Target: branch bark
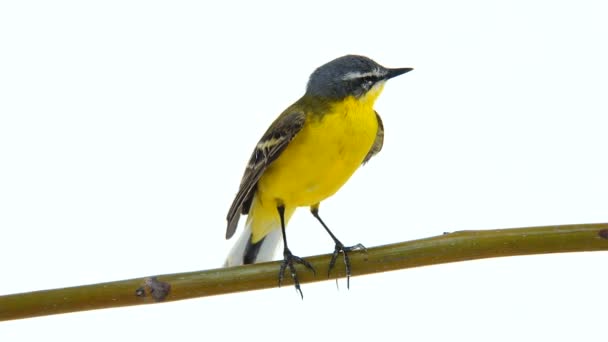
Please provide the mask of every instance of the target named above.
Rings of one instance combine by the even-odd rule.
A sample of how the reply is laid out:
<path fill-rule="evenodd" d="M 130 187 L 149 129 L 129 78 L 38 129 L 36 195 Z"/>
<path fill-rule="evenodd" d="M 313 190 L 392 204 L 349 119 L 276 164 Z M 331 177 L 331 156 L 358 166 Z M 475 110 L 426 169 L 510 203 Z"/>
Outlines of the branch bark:
<path fill-rule="evenodd" d="M 173 301 L 208 296 L 276 287 L 279 263 L 273 262 L 244 266 L 132 279 L 105 283 L 0 296 L 0 321 L 80 311 Z M 608 250 L 608 223 L 471 231 L 460 231 L 423 239 L 370 248 L 367 252 L 350 253 L 353 276 L 438 264 L 476 259 L 522 255 Z M 298 265 L 298 275 L 301 283 L 306 283 L 326 280 L 330 254 L 305 258 L 316 267 L 316 276 Z M 344 277 L 344 269 L 337 266 L 332 272 L 332 277 Z M 284 287 L 293 284 L 287 275 L 284 280 Z"/>

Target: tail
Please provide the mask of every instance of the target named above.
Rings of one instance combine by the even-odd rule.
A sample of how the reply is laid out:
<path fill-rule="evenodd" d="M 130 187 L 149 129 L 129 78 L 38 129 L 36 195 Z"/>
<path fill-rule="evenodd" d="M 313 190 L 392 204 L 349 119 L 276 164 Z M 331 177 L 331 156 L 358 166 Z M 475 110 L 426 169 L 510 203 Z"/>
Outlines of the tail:
<path fill-rule="evenodd" d="M 277 210 L 274 206 L 263 206 L 255 195 L 252 203 L 244 229 L 226 259 L 223 267 L 228 267 L 269 261 L 273 260 L 277 248 L 281 242 L 282 234 L 280 220 Z M 294 209 L 286 208 L 284 217 L 286 226 L 293 213 Z"/>
<path fill-rule="evenodd" d="M 259 241 L 255 243 L 252 243 L 252 235 L 250 227 L 246 227 L 239 237 L 229 254 L 224 264 L 224 267 L 228 267 L 259 262 L 269 261 L 273 259 L 277 248 L 281 241 L 281 232 L 280 228 L 274 230 Z"/>

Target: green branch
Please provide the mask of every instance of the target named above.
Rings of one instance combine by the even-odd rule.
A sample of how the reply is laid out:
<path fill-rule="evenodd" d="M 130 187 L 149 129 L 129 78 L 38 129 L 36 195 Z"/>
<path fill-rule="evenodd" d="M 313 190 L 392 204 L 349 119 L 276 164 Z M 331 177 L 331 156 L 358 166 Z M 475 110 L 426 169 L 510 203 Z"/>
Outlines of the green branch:
<path fill-rule="evenodd" d="M 172 301 L 208 296 L 276 287 L 279 262 L 271 262 L 237 267 L 157 276 L 89 285 L 0 296 L 0 321 L 79 311 Z M 414 267 L 485 258 L 536 254 L 608 250 L 608 223 L 474 231 L 461 231 L 423 239 L 371 248 L 366 252 L 355 252 L 351 254 L 353 276 L 375 273 Z M 302 268 L 298 268 L 301 283 L 327 280 L 327 270 L 330 254 L 306 258 L 317 270 L 316 276 Z M 332 273 L 332 277 L 344 277 L 344 268 L 336 267 Z M 284 287 L 291 284 L 291 277 L 285 276 Z"/>

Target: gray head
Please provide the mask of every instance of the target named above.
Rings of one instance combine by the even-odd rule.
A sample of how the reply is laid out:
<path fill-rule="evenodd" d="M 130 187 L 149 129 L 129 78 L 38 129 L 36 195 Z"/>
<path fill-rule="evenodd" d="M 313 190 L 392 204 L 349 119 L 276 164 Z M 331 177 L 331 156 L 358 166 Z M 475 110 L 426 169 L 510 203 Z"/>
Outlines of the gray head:
<path fill-rule="evenodd" d="M 355 55 L 347 55 L 333 60 L 319 67 L 311 75 L 307 87 L 306 94 L 316 96 L 334 99 L 341 99 L 351 96 L 358 98 L 365 94 L 377 84 L 384 81 L 412 70 L 412 68 L 402 68 L 390 69 L 382 66 L 367 57 Z"/>

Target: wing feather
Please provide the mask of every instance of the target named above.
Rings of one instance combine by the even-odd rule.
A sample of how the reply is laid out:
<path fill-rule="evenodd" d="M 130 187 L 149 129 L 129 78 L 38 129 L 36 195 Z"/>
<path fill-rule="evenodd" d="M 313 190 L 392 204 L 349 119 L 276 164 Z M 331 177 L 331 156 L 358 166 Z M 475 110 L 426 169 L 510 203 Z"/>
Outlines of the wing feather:
<path fill-rule="evenodd" d="M 375 112 L 378 123 L 378 129 L 377 131 L 375 140 L 370 150 L 364 159 L 362 163 L 363 164 L 367 163 L 373 156 L 380 152 L 383 146 L 384 136 L 384 127 L 381 118 L 377 112 Z"/>
<path fill-rule="evenodd" d="M 271 163 L 278 158 L 281 153 L 288 145 L 301 129 L 305 123 L 306 115 L 302 112 L 288 109 L 275 120 L 260 140 L 254 149 L 244 173 L 241 182 L 239 189 L 227 214 L 227 224 L 226 239 L 231 238 L 235 233 L 238 223 L 241 214 L 248 214 L 258 181 L 264 172 Z"/>

